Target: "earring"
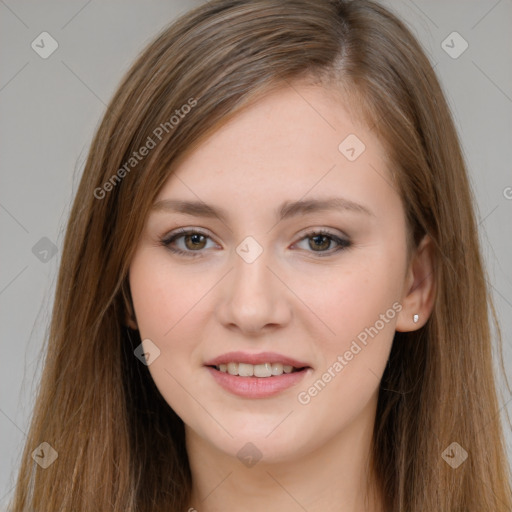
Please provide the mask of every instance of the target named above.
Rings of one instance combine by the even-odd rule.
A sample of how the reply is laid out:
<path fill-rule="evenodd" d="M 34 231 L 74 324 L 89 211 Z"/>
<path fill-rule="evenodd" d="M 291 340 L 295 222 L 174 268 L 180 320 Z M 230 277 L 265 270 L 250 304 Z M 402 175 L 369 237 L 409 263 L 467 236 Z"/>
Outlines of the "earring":
<path fill-rule="evenodd" d="M 413 322 L 416 323 L 419 321 L 419 316 L 418 314 L 414 314 L 413 317 Z"/>

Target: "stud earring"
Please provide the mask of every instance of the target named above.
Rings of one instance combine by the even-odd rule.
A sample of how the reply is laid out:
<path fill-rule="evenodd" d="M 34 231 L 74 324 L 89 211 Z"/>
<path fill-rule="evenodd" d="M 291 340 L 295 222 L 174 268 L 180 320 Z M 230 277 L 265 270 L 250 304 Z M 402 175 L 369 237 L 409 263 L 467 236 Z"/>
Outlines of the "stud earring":
<path fill-rule="evenodd" d="M 419 316 L 418 314 L 414 314 L 413 317 L 413 322 L 416 323 L 419 321 Z"/>

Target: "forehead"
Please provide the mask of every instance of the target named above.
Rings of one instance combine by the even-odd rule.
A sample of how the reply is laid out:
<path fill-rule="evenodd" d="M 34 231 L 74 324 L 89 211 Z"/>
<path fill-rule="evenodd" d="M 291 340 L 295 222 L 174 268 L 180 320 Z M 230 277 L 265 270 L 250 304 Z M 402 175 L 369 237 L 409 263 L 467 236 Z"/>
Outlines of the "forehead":
<path fill-rule="evenodd" d="M 238 114 L 211 135 L 178 164 L 156 198 L 157 202 L 169 197 L 207 202 L 214 197 L 218 205 L 226 207 L 274 208 L 285 199 L 296 200 L 310 194 L 317 196 L 336 195 L 362 197 L 371 202 L 397 194 L 390 183 L 385 151 L 378 138 L 353 116 L 341 98 L 319 85 L 293 84 L 271 92 Z"/>

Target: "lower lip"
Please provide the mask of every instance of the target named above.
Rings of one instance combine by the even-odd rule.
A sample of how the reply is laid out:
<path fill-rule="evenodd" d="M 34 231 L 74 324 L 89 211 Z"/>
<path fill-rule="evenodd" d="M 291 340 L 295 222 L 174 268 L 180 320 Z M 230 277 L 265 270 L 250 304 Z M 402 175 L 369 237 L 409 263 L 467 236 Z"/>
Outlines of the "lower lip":
<path fill-rule="evenodd" d="M 263 398 L 275 395 L 291 387 L 301 381 L 312 368 L 308 368 L 304 370 L 287 374 L 285 373 L 279 376 L 265 377 L 241 377 L 222 372 L 211 367 L 207 367 L 210 373 L 219 385 L 226 390 L 238 396 L 249 398 Z"/>

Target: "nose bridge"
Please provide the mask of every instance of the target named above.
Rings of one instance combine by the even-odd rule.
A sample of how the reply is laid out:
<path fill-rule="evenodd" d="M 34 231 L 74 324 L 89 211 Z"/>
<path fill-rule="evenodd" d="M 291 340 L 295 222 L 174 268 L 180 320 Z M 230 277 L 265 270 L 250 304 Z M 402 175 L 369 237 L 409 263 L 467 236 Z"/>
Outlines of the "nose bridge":
<path fill-rule="evenodd" d="M 233 256 L 233 264 L 234 268 L 229 281 L 229 289 L 222 307 L 222 319 L 224 323 L 237 325 L 241 330 L 252 331 L 257 331 L 268 324 L 277 324 L 285 322 L 287 317 L 287 308 L 283 290 L 279 290 L 280 283 L 267 266 L 272 267 L 273 258 L 269 247 L 264 247 L 264 241 L 259 242 L 252 236 L 248 236 L 236 246 Z"/>
<path fill-rule="evenodd" d="M 269 290 L 269 271 L 267 267 L 270 259 L 270 249 L 261 245 L 253 236 L 248 236 L 236 247 L 234 259 L 235 270 L 234 275 L 234 283 L 238 291 L 254 293 L 258 293 L 260 288 Z"/>
<path fill-rule="evenodd" d="M 272 283 L 270 283 L 271 273 L 267 267 L 271 259 L 270 251 L 269 247 L 264 247 L 253 236 L 247 236 L 236 248 L 234 258 L 235 271 L 232 279 L 233 293 L 232 298 L 241 301 L 241 305 L 248 311 L 268 307 L 268 303 L 272 301 Z"/>

